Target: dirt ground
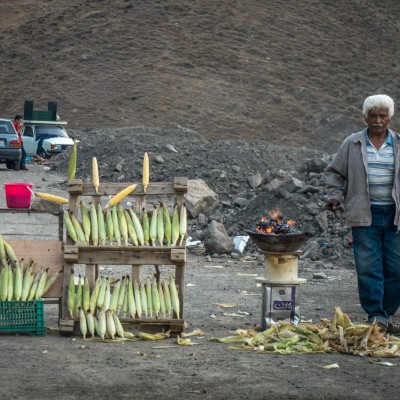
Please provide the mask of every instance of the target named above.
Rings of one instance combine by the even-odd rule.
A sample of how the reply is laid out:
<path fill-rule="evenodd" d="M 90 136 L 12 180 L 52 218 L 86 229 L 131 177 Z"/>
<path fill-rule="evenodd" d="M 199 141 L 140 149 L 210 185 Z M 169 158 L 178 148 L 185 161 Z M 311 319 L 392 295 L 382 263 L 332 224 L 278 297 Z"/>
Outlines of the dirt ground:
<path fill-rule="evenodd" d="M 0 338 L 0 351 L 2 355 L 0 395 L 2 399 L 88 399 L 94 396 L 102 399 L 123 398 L 163 398 L 212 399 L 245 398 L 264 399 L 363 399 L 367 398 L 385 399 L 398 392 L 398 368 L 391 368 L 369 363 L 367 358 L 335 354 L 293 355 L 267 355 L 229 350 L 226 345 L 207 341 L 212 337 L 226 337 L 233 329 L 255 327 L 261 323 L 261 288 L 257 286 L 255 275 L 262 276 L 264 271 L 263 255 L 257 254 L 236 261 L 229 256 L 212 258 L 208 262 L 204 256 L 189 253 L 186 274 L 186 298 L 184 306 L 184 318 L 188 325 L 186 333 L 198 327 L 204 331 L 204 336 L 191 338 L 195 345 L 191 347 L 178 346 L 172 338 L 159 342 L 117 343 L 113 344 L 85 341 L 77 337 L 61 337 L 57 332 L 58 305 L 45 305 L 47 336 L 37 337 L 5 335 Z M 334 306 L 340 306 L 355 322 L 363 322 L 365 316 L 358 303 L 355 275 L 352 270 L 339 268 L 318 271 L 327 273 L 328 279 L 313 279 L 313 270 L 302 266 L 300 261 L 299 275 L 309 281 L 301 287 L 301 313 L 304 319 L 318 322 L 321 317 L 332 319 Z M 3 237 L 10 239 L 54 239 L 58 233 L 54 217 L 32 214 L 0 214 L 0 221 Z M 64 178 L 37 164 L 31 164 L 28 171 L 9 171 L 0 165 L 0 207 L 5 208 L 4 182 L 32 182 L 38 190 L 65 195 L 63 186 Z M 222 314 L 226 312 L 244 311 L 249 314 L 242 317 L 229 317 Z M 234 303 L 235 307 L 228 309 L 221 308 L 215 303 Z M 325 370 L 319 366 L 338 363 L 340 368 Z M 116 275 L 123 272 L 117 267 L 113 267 Z M 244 273 L 254 276 L 239 276 Z"/>

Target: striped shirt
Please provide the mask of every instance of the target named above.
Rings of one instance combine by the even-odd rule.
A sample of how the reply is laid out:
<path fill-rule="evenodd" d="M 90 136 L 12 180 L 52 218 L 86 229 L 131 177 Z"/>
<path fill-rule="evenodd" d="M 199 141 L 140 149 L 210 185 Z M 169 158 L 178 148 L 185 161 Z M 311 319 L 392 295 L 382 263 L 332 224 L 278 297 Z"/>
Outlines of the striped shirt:
<path fill-rule="evenodd" d="M 394 179 L 394 163 L 393 144 L 392 139 L 388 133 L 386 140 L 378 150 L 376 148 L 368 139 L 368 134 L 366 133 L 368 164 L 368 175 L 369 191 L 371 204 L 384 205 L 393 204 L 394 200 L 392 196 L 393 183 Z"/>

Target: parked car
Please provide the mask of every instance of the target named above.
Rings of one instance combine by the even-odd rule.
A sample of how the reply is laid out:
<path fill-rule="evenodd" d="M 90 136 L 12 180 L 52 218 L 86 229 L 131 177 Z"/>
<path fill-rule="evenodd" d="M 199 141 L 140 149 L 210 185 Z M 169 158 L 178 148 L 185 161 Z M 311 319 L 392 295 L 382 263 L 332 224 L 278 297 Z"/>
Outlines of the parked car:
<path fill-rule="evenodd" d="M 10 119 L 0 119 L 0 163 L 5 163 L 8 169 L 20 170 L 21 157 L 22 153 L 21 148 L 21 144 L 14 126 Z"/>
<path fill-rule="evenodd" d="M 59 123 L 52 121 L 44 121 L 32 123 L 24 121 L 24 126 L 22 129 L 23 143 L 27 156 L 33 157 L 36 155 L 47 159 L 56 154 L 58 154 L 66 150 L 69 146 L 73 146 L 74 143 L 61 123 Z"/>

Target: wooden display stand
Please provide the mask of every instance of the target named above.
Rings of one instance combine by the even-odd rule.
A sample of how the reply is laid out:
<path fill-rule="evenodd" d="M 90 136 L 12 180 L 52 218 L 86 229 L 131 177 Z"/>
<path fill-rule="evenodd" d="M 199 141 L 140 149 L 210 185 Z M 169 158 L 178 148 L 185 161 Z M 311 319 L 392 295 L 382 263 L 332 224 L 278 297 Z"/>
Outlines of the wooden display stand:
<path fill-rule="evenodd" d="M 85 275 L 89 281 L 91 290 L 99 274 L 98 265 L 110 265 L 115 266 L 132 265 L 132 278 L 139 281 L 141 276 L 141 267 L 145 265 L 154 265 L 156 269 L 156 275 L 159 280 L 161 266 L 175 266 L 175 282 L 177 287 L 180 303 L 180 315 L 170 319 L 120 319 L 124 325 L 139 325 L 140 331 L 154 331 L 170 330 L 172 335 L 182 333 L 184 324 L 183 316 L 184 294 L 184 284 L 186 261 L 186 247 L 138 246 L 109 246 L 82 246 L 73 244 L 71 239 L 67 236 L 64 253 L 63 296 L 61 309 L 60 334 L 71 334 L 78 331 L 78 322 L 70 319 L 68 312 L 67 301 L 68 284 L 71 272 L 75 264 L 85 264 Z M 91 197 L 91 201 L 96 205 L 101 202 L 102 196 L 108 200 L 108 196 L 113 195 L 130 185 L 127 183 L 100 183 L 97 194 L 92 183 L 79 180 L 70 180 L 68 184 L 69 200 L 69 211 L 78 215 L 79 200 L 81 196 Z M 148 197 L 175 196 L 179 208 L 184 202 L 184 195 L 187 191 L 187 177 L 176 177 L 173 182 L 150 183 L 145 194 L 142 184 L 138 184 L 135 190 L 129 197 L 135 197 L 136 204 L 132 206 L 140 214 Z"/>

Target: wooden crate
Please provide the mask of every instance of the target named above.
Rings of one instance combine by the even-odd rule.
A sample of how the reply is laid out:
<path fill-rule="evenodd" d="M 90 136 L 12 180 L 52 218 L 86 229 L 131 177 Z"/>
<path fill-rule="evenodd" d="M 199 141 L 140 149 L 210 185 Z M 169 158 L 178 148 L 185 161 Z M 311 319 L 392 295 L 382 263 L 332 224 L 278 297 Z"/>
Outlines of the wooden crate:
<path fill-rule="evenodd" d="M 62 315 L 60 326 L 65 334 L 68 330 L 72 333 L 77 331 L 77 322 L 73 326 L 69 320 L 67 301 L 67 292 L 71 271 L 75 264 L 85 264 L 85 274 L 88 278 L 91 290 L 99 274 L 98 265 L 109 265 L 114 267 L 132 265 L 132 278 L 140 282 L 142 265 L 154 265 L 158 277 L 163 266 L 173 266 L 175 270 L 175 281 L 181 306 L 179 316 L 175 315 L 173 319 L 122 319 L 123 325 L 138 325 L 141 331 L 170 330 L 172 334 L 182 333 L 184 325 L 183 315 L 184 301 L 184 286 L 186 262 L 186 247 L 166 247 L 156 246 L 152 247 L 134 246 L 92 246 L 76 246 L 68 236 L 64 250 L 64 261 Z M 79 180 L 70 180 L 68 184 L 69 200 L 69 211 L 78 215 L 79 202 L 81 197 L 90 197 L 90 201 L 96 204 L 101 203 L 103 198 L 108 199 L 109 195 L 114 195 L 132 183 L 101 183 L 97 194 L 92 183 Z M 134 206 L 139 215 L 144 206 L 145 207 L 147 199 L 151 197 L 158 198 L 162 196 L 176 196 L 175 200 L 179 208 L 184 202 L 184 195 L 187 191 L 187 178 L 179 177 L 172 182 L 150 183 L 145 194 L 141 183 L 129 197 L 129 199 L 134 198 Z"/>

